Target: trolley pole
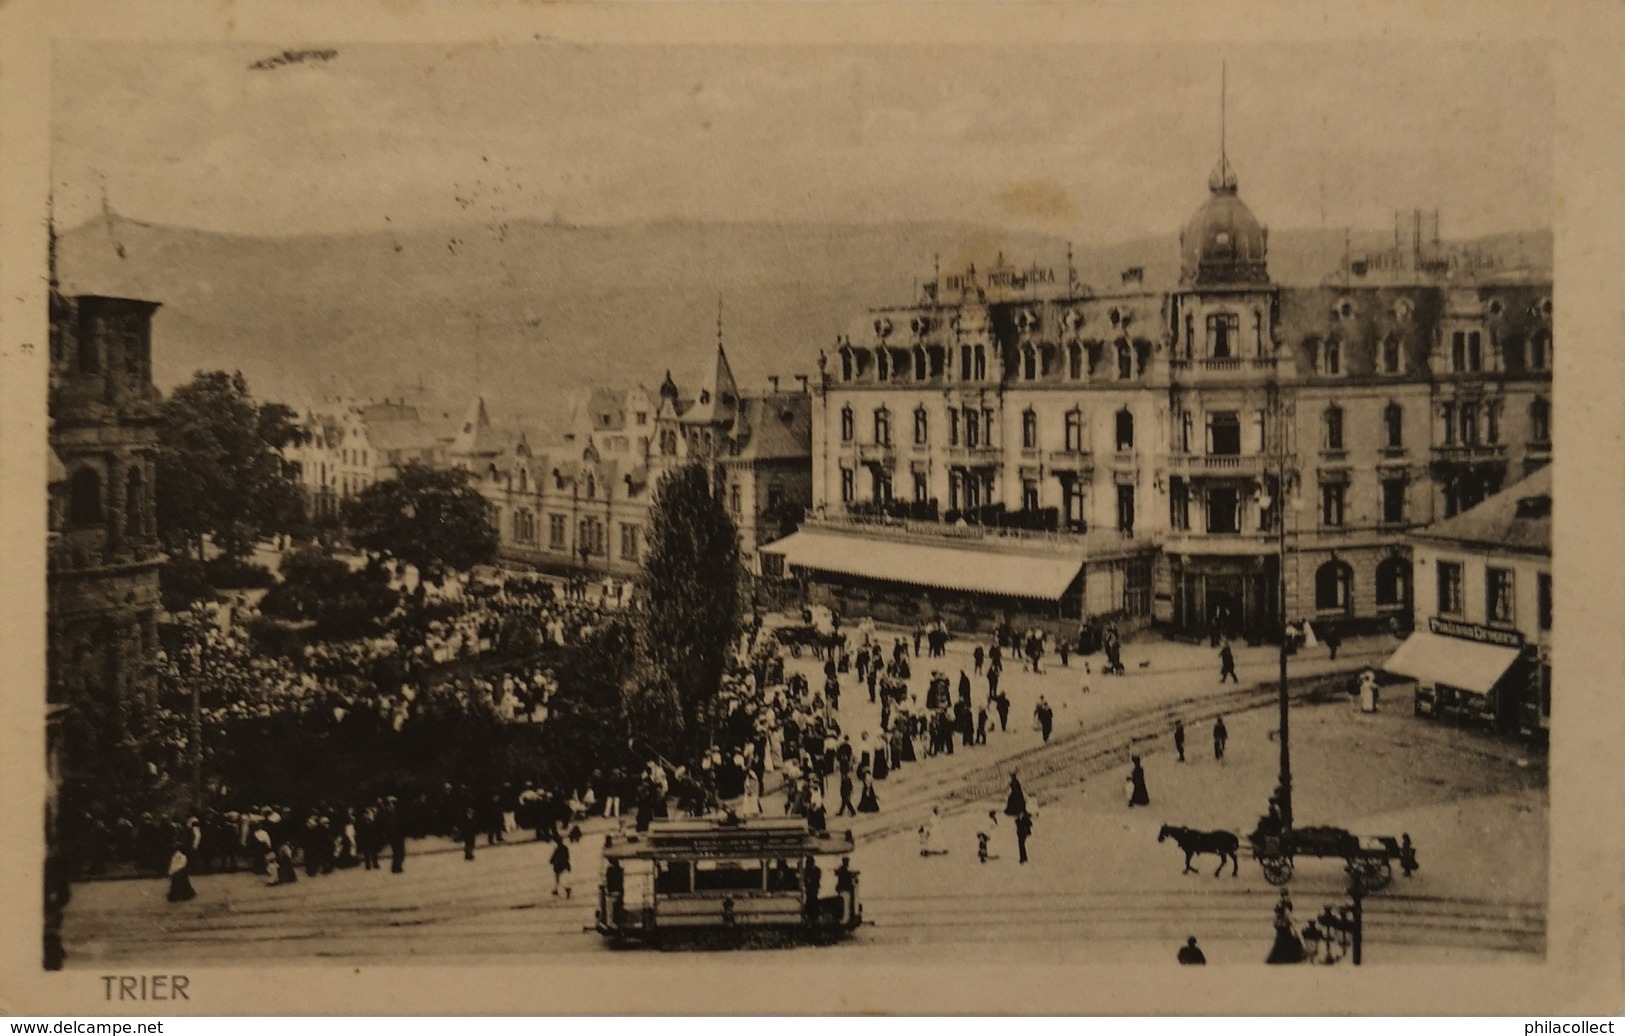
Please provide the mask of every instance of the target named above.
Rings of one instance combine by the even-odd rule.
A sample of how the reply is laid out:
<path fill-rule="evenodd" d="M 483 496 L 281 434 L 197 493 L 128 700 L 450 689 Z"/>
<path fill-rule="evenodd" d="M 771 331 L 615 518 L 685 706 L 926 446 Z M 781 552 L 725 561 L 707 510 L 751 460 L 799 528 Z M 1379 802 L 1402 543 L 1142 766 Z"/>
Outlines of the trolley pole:
<path fill-rule="evenodd" d="M 1289 707 L 1287 661 L 1287 553 L 1286 516 L 1288 505 L 1285 405 L 1279 383 L 1271 384 L 1276 423 L 1277 496 L 1278 604 L 1280 638 L 1278 658 L 1279 762 L 1279 806 L 1283 828 L 1289 830 L 1293 827 L 1292 789 L 1289 732 Z"/>

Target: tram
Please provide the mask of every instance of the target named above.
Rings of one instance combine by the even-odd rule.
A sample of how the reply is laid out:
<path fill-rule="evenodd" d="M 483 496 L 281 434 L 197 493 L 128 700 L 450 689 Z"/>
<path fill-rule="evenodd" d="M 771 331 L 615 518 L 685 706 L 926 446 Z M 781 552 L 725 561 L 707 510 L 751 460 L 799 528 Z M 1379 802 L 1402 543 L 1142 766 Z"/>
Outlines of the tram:
<path fill-rule="evenodd" d="M 691 818 L 654 821 L 647 832 L 606 835 L 595 929 L 614 946 L 747 936 L 826 942 L 843 938 L 863 923 L 857 875 L 849 863 L 854 841 L 850 832 L 813 831 L 804 818 L 740 818 L 729 815 L 718 818 Z"/>

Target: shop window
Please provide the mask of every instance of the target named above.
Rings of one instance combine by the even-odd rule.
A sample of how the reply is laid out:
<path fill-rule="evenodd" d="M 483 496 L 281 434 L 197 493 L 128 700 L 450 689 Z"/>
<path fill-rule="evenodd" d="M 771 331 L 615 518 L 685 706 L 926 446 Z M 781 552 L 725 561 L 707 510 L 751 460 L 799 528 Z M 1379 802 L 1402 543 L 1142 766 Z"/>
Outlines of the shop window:
<path fill-rule="evenodd" d="M 1442 561 L 1437 563 L 1437 611 L 1442 616 L 1462 617 L 1463 613 L 1462 575 L 1462 567 L 1460 563 Z"/>
<path fill-rule="evenodd" d="M 1315 598 L 1317 611 L 1336 611 L 1345 612 L 1349 610 L 1352 594 L 1352 571 L 1346 563 L 1339 561 L 1330 561 L 1318 567 L 1315 577 Z"/>
<path fill-rule="evenodd" d="M 1486 569 L 1485 584 L 1485 612 L 1487 623 L 1494 625 L 1513 625 L 1516 617 L 1514 575 L 1510 569 L 1490 567 Z"/>

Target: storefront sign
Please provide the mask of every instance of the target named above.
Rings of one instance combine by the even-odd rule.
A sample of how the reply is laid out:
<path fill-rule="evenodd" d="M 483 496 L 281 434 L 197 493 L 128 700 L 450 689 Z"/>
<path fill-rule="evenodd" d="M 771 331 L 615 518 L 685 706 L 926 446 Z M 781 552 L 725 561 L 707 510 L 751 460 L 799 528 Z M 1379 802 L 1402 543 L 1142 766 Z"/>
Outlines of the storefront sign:
<path fill-rule="evenodd" d="M 1500 629 L 1434 617 L 1429 619 L 1429 631 L 1437 635 L 1512 648 L 1521 648 L 1523 644 L 1523 635 L 1515 630 Z"/>

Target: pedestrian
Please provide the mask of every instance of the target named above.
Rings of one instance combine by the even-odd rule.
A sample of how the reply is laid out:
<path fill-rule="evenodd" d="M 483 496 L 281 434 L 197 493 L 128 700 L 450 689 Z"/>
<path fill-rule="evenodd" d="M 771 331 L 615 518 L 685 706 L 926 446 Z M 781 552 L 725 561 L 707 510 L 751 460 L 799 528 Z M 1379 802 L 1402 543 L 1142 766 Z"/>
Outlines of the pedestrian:
<path fill-rule="evenodd" d="M 988 669 L 987 673 L 988 689 L 989 697 L 992 698 L 998 694 L 1001 666 L 997 664 L 991 664 Z"/>
<path fill-rule="evenodd" d="M 1010 708 L 1010 701 L 1006 695 L 1001 693 L 994 699 L 1001 732 L 1007 731 Z"/>
<path fill-rule="evenodd" d="M 570 898 L 571 888 L 564 876 L 571 871 L 571 856 L 570 851 L 563 839 L 556 837 L 553 851 L 550 858 L 550 863 L 555 876 L 555 883 L 552 892 L 552 896 L 558 896 L 562 887 L 566 899 Z"/>
<path fill-rule="evenodd" d="M 989 857 L 989 847 L 990 839 L 988 834 L 984 832 L 978 832 L 977 836 L 978 846 L 978 858 L 980 863 L 985 865 L 988 861 Z"/>
<path fill-rule="evenodd" d="M 1186 944 L 1178 950 L 1177 960 L 1180 965 L 1203 965 L 1207 963 L 1204 952 L 1198 947 L 1196 938 L 1192 936 L 1187 939 Z"/>
<path fill-rule="evenodd" d="M 1220 678 L 1221 685 L 1227 678 L 1233 682 L 1240 683 L 1236 672 L 1234 655 L 1230 644 L 1226 642 L 1221 649 L 1220 654 L 1221 673 Z"/>
<path fill-rule="evenodd" d="M 878 798 L 872 778 L 867 775 L 863 779 L 861 792 L 856 812 L 865 813 L 875 813 L 880 810 Z"/>
<path fill-rule="evenodd" d="M 837 812 L 837 816 L 850 815 L 855 816 L 856 812 L 852 799 L 854 788 L 853 779 L 849 771 L 843 769 L 840 780 L 840 803 Z"/>
<path fill-rule="evenodd" d="M 985 706 L 978 709 L 976 724 L 976 732 L 975 743 L 979 745 L 985 745 L 987 742 L 987 730 L 989 719 L 988 713 Z"/>
<path fill-rule="evenodd" d="M 983 673 L 986 656 L 984 649 L 981 645 L 977 645 L 974 650 L 973 655 L 974 674 L 979 675 Z"/>
<path fill-rule="evenodd" d="M 913 654 L 917 659 L 920 655 L 921 643 L 924 633 L 922 624 L 917 622 L 914 626 L 912 633 L 913 645 Z"/>
<path fill-rule="evenodd" d="M 1057 651 L 1059 658 L 1060 664 L 1063 668 L 1067 668 L 1071 651 L 1071 646 L 1069 640 L 1064 636 L 1057 637 Z"/>
<path fill-rule="evenodd" d="M 934 805 L 931 813 L 920 826 L 918 830 L 920 842 L 920 854 L 923 858 L 934 854 L 932 844 L 935 837 L 940 814 L 940 807 Z"/>
<path fill-rule="evenodd" d="M 169 888 L 166 899 L 171 903 L 191 901 L 197 894 L 190 880 L 191 862 L 185 842 L 177 841 L 168 866 Z"/>
<path fill-rule="evenodd" d="M 1143 768 L 1139 756 L 1131 756 L 1132 767 L 1128 780 L 1130 787 L 1130 796 L 1128 806 L 1149 806 L 1149 797 Z"/>
<path fill-rule="evenodd" d="M 1011 772 L 1006 805 L 1004 811 L 1005 815 L 1018 818 L 1028 811 L 1024 790 L 1019 780 L 1017 773 Z"/>
<path fill-rule="evenodd" d="M 1044 696 L 1041 695 L 1035 708 L 1035 719 L 1042 736 L 1043 742 L 1047 744 L 1051 737 L 1053 726 L 1053 711 Z"/>
<path fill-rule="evenodd" d="M 1176 721 L 1173 733 L 1173 739 L 1177 754 L 1177 761 L 1181 762 L 1185 762 L 1185 731 L 1182 719 Z"/>
<path fill-rule="evenodd" d="M 459 834 L 462 841 L 465 861 L 473 861 L 475 857 L 475 845 L 481 825 L 474 809 L 470 807 L 465 809 L 459 828 Z"/>
<path fill-rule="evenodd" d="M 1214 753 L 1216 760 L 1220 761 L 1224 759 L 1226 745 L 1228 734 L 1222 715 L 1217 717 L 1213 729 Z"/>
<path fill-rule="evenodd" d="M 870 704 L 874 704 L 877 700 L 877 692 L 879 673 L 879 667 L 876 665 L 872 665 L 869 670 L 867 676 L 867 684 Z"/>
<path fill-rule="evenodd" d="M 1401 841 L 1400 858 L 1403 876 L 1409 879 L 1419 867 L 1409 833 L 1403 833 Z"/>
<path fill-rule="evenodd" d="M 1015 829 L 1018 845 L 1019 863 L 1024 865 L 1028 860 L 1027 843 L 1032 833 L 1033 827 L 1031 815 L 1024 811 L 1016 820 Z"/>

